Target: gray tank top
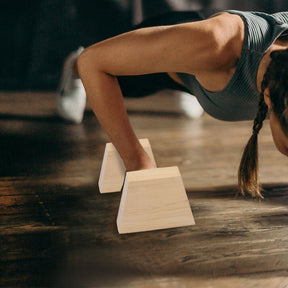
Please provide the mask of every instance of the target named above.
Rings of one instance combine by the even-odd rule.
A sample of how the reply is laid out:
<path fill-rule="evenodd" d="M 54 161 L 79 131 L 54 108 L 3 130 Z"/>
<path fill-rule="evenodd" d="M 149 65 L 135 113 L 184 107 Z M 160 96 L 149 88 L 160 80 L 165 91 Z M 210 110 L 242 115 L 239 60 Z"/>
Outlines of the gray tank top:
<path fill-rule="evenodd" d="M 260 61 L 269 48 L 280 35 L 288 34 L 288 12 L 281 12 L 269 15 L 269 14 L 257 12 L 244 12 L 232 10 L 226 11 L 227 12 L 241 16 L 245 24 L 245 38 L 240 58 L 233 76 L 227 86 L 221 92 L 211 92 L 202 87 L 193 75 L 184 73 L 177 73 L 189 91 L 196 96 L 200 104 L 207 113 L 218 119 L 226 121 L 252 120 L 256 116 L 258 105 L 259 94 L 257 90 L 257 74 Z"/>

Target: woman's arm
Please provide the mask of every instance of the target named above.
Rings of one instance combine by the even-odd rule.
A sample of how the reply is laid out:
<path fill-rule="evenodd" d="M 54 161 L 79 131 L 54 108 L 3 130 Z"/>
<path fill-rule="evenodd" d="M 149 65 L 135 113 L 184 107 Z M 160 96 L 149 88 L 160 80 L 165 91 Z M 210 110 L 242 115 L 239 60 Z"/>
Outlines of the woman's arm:
<path fill-rule="evenodd" d="M 237 34 L 239 28 L 235 16 L 226 13 L 204 21 L 168 26 L 163 26 L 141 29 L 120 35 L 96 44 L 84 50 L 78 60 L 78 70 L 86 91 L 90 104 L 100 123 L 105 130 L 121 156 L 128 171 L 154 167 L 151 160 L 141 146 L 130 124 L 124 105 L 122 94 L 116 76 L 125 75 L 136 75 L 163 72 L 183 72 L 197 75 L 198 72 L 216 70 L 229 64 L 236 56 L 239 51 L 237 44 Z"/>

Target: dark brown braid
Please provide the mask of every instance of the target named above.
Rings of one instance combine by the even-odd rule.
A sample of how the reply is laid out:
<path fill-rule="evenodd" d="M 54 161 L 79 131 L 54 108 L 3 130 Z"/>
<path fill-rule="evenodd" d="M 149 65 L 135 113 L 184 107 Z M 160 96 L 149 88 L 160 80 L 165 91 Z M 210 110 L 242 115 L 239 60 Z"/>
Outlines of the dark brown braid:
<path fill-rule="evenodd" d="M 240 191 L 244 196 L 246 192 L 252 195 L 252 197 L 262 197 L 260 186 L 258 182 L 259 175 L 258 166 L 258 134 L 263 125 L 263 121 L 265 120 L 268 108 L 264 100 L 264 92 L 266 88 L 269 88 L 271 101 L 273 105 L 273 110 L 280 122 L 284 132 L 288 137 L 288 60 L 288 49 L 286 50 L 272 52 L 270 56 L 272 60 L 271 61 L 263 78 L 261 85 L 261 90 L 258 107 L 258 111 L 254 121 L 253 132 L 244 150 L 240 164 L 238 174 L 238 183 Z"/>
<path fill-rule="evenodd" d="M 264 91 L 266 87 L 264 84 L 266 82 L 264 80 L 262 83 L 260 98 L 258 106 L 258 110 L 253 126 L 253 132 L 244 150 L 240 164 L 238 174 L 238 183 L 240 191 L 244 196 L 246 192 L 252 195 L 252 197 L 262 197 L 259 184 L 258 183 L 258 175 L 259 171 L 258 166 L 258 134 L 261 129 L 263 125 L 263 121 L 265 120 L 268 108 L 264 100 Z"/>

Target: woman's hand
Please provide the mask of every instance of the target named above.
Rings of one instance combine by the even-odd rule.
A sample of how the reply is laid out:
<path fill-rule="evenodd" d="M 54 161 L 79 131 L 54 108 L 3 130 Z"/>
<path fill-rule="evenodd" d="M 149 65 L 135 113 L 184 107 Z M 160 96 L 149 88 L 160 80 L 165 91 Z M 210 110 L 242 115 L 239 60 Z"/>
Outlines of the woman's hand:
<path fill-rule="evenodd" d="M 145 153 L 142 154 L 141 157 L 135 157 L 130 161 L 126 163 L 124 163 L 127 171 L 132 171 L 148 169 L 156 168 L 155 164 L 154 163 L 148 155 L 144 150 Z"/>

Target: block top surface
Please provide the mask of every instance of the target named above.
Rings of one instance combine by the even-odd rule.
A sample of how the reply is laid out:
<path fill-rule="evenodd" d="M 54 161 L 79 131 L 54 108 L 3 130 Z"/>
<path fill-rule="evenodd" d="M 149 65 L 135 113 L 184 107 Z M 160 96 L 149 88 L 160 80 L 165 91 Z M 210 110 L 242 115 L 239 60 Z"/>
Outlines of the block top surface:
<path fill-rule="evenodd" d="M 143 138 L 145 139 L 139 139 L 140 144 L 145 148 L 148 147 L 150 147 L 150 143 L 148 138 Z M 116 149 L 114 145 L 110 142 L 108 143 L 106 143 L 106 150 L 111 151 L 116 151 Z"/>
<path fill-rule="evenodd" d="M 126 177 L 127 178 L 129 182 L 134 181 L 139 181 L 154 180 L 163 178 L 180 177 L 181 177 L 179 170 L 177 166 L 173 166 L 171 167 L 155 168 L 136 171 L 127 172 Z"/>

